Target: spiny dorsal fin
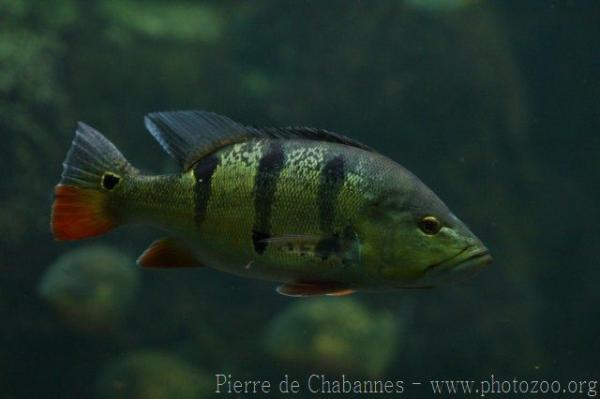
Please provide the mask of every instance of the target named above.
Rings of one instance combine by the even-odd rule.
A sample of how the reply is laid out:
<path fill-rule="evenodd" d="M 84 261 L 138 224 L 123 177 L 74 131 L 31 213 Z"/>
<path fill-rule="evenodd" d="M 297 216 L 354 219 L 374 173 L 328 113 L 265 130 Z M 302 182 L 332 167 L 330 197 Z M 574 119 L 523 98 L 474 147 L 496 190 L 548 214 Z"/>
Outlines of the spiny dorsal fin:
<path fill-rule="evenodd" d="M 222 147 L 255 138 L 288 139 L 304 139 L 333 142 L 357 147 L 365 150 L 372 151 L 368 146 L 339 134 L 320 129 L 303 127 L 265 128 L 258 128 L 242 125 L 224 116 L 206 111 L 174 111 L 170 112 L 157 112 L 148 114 L 145 118 L 145 126 L 166 151 L 178 161 L 183 170 L 188 170 L 196 161 Z"/>
<path fill-rule="evenodd" d="M 179 162 L 181 167 L 186 170 L 195 162 L 218 148 L 237 142 L 243 141 L 252 136 L 257 138 L 257 135 L 241 125 L 226 117 L 204 111 L 175 111 L 171 112 L 157 112 L 149 114 L 145 117 L 145 126 L 155 138 L 172 157 Z"/>

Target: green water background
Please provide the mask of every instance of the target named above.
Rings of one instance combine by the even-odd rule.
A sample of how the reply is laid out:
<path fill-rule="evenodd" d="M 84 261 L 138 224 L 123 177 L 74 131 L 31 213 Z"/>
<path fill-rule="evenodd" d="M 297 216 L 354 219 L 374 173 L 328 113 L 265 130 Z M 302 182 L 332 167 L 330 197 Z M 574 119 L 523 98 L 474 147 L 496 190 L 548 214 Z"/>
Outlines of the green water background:
<path fill-rule="evenodd" d="M 133 351 L 148 349 L 173 353 L 210 375 L 221 371 L 242 377 L 278 380 L 286 371 L 299 376 L 320 370 L 321 363 L 291 365 L 268 354 L 264 342 L 270 322 L 297 301 L 275 294 L 273 284 L 241 279 L 209 270 L 141 271 L 141 285 L 126 319 L 110 333 L 89 333 L 69 327 L 38 294 L 38 283 L 49 266 L 61 255 L 89 243 L 56 243 L 48 227 L 53 185 L 59 180 L 62 162 L 79 119 L 105 133 L 137 167 L 158 173 L 174 170 L 174 164 L 144 129 L 142 115 L 154 110 L 207 109 L 253 125 L 308 125 L 330 129 L 363 141 L 407 167 L 429 185 L 490 248 L 496 263 L 464 284 L 428 291 L 357 295 L 355 299 L 367 308 L 396 315 L 401 323 L 391 361 L 379 377 L 419 382 L 435 378 L 480 379 L 494 375 L 508 379 L 599 379 L 600 326 L 599 199 L 600 134 L 600 1 L 465 1 L 460 7 L 431 7 L 417 1 L 259 1 L 255 2 L 89 1 L 60 0 L 49 2 L 12 0 L 0 3 L 0 228 L 0 398 L 47 398 L 86 397 L 97 394 L 99 374 L 113 359 Z M 163 233 L 148 227 L 124 227 L 96 241 L 135 257 Z M 427 397 L 424 391 L 414 390 L 410 397 Z"/>

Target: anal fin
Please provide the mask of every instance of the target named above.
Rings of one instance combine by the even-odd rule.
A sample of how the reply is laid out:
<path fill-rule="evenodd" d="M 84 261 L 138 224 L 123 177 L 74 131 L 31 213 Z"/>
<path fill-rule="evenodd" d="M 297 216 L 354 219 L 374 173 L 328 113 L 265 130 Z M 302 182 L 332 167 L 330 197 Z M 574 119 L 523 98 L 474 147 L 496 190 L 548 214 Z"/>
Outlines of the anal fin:
<path fill-rule="evenodd" d="M 335 283 L 325 283 L 316 282 L 312 283 L 288 283 L 278 286 L 276 290 L 279 294 L 294 297 L 306 297 L 323 295 L 332 296 L 345 296 L 355 293 L 354 289 Z"/>
<path fill-rule="evenodd" d="M 138 265 L 149 268 L 168 268 L 191 267 L 200 267 L 204 266 L 184 244 L 172 238 L 165 238 L 153 242 L 142 254 L 137 261 Z"/>

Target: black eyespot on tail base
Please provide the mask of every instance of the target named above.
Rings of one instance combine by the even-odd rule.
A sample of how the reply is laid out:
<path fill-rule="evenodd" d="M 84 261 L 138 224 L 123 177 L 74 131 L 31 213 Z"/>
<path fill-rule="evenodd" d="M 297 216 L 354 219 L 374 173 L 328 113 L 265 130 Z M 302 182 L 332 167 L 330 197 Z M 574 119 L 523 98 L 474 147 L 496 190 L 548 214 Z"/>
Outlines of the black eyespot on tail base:
<path fill-rule="evenodd" d="M 101 184 L 103 188 L 107 190 L 111 190 L 113 189 L 120 183 L 121 179 L 120 177 L 114 174 L 110 173 L 105 173 L 102 177 Z"/>

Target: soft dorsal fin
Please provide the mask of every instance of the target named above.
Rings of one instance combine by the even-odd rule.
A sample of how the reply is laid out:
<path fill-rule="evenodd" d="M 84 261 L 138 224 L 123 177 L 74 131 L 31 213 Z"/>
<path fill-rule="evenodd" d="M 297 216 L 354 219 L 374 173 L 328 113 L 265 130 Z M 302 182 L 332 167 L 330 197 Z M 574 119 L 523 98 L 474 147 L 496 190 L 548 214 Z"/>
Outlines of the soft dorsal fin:
<path fill-rule="evenodd" d="M 183 170 L 189 169 L 196 161 L 222 147 L 255 138 L 290 139 L 298 138 L 339 143 L 356 147 L 370 151 L 374 151 L 364 144 L 339 134 L 320 129 L 303 127 L 265 128 L 257 128 L 242 125 L 224 116 L 206 111 L 174 111 L 170 112 L 157 112 L 146 115 L 145 120 L 146 127 L 165 150 L 169 154 L 178 161 Z"/>

